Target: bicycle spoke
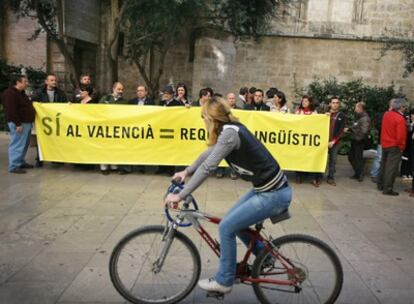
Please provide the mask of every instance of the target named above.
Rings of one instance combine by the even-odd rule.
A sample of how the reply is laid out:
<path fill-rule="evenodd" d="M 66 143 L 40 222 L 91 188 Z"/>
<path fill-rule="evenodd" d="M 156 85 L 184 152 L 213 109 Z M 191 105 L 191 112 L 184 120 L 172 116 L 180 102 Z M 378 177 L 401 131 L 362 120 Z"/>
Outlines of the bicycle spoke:
<path fill-rule="evenodd" d="M 124 243 L 121 247 L 115 249 L 111 259 L 111 264 L 117 262 L 111 268 L 111 277 L 117 290 L 128 299 L 139 299 L 138 303 L 171 303 L 190 292 L 196 283 L 200 272 L 200 265 L 199 256 L 190 240 L 179 233 L 172 242 L 163 262 L 162 267 L 158 269 L 156 263 L 160 256 L 168 240 L 162 241 L 163 226 L 150 226 L 152 227 L 143 229 L 143 232 L 138 231 L 136 236 L 128 236 L 128 241 Z"/>
<path fill-rule="evenodd" d="M 312 237 L 297 235 L 283 237 L 274 241 L 277 252 L 273 255 L 270 253 L 263 253 L 255 264 L 253 273 L 255 277 L 263 278 L 294 283 L 294 286 L 282 285 L 278 285 L 270 283 L 264 283 L 253 284 L 257 296 L 264 303 L 333 303 L 339 293 L 342 283 L 342 269 L 338 260 L 335 254 L 327 245 Z M 271 268 L 262 270 L 264 264 L 269 265 L 269 259 L 274 262 Z M 286 265 L 283 260 L 288 262 L 290 266 L 287 270 L 283 265 Z M 268 258 L 275 255 L 277 258 Z"/>

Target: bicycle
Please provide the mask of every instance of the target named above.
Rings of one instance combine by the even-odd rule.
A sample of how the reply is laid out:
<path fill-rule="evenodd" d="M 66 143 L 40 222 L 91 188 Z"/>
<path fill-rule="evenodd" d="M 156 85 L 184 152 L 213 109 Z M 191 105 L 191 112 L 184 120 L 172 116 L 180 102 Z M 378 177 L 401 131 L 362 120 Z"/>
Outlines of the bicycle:
<path fill-rule="evenodd" d="M 165 205 L 165 213 L 167 220 L 165 225 L 144 226 L 131 232 L 121 239 L 112 252 L 109 265 L 111 281 L 116 289 L 124 298 L 133 303 L 145 304 L 150 303 L 177 303 L 191 293 L 199 279 L 201 270 L 200 254 L 191 239 L 177 229 L 192 226 L 218 257 L 220 256 L 220 244 L 204 229 L 199 220 L 204 220 L 218 225 L 222 219 L 200 211 L 194 197 L 190 195 L 185 200 L 181 209 L 176 210 L 176 215 L 172 217 L 172 209 Z M 261 303 L 334 303 L 340 294 L 343 282 L 343 272 L 340 260 L 334 251 L 324 242 L 314 237 L 300 234 L 285 235 L 275 239 L 263 233 L 263 221 L 253 227 L 245 229 L 240 233 L 248 233 L 251 237 L 251 241 L 241 262 L 237 264 L 236 280 L 241 283 L 252 285 L 256 296 Z M 257 240 L 265 245 L 252 263 L 248 263 Z M 275 224 L 290 218 L 289 212 L 286 210 L 270 220 Z M 177 182 L 172 182 L 166 193 L 176 193 L 184 187 Z M 224 295 L 216 293 L 207 293 L 207 296 L 222 299 Z"/>

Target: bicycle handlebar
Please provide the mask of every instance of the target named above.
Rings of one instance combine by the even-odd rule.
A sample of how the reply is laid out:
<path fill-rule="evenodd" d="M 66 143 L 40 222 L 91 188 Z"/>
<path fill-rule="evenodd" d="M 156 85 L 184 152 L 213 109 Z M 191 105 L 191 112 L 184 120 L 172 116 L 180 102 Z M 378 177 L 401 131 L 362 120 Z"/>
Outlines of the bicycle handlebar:
<path fill-rule="evenodd" d="M 166 195 L 170 193 L 178 194 L 184 187 L 184 182 L 173 180 L 172 179 L 170 187 L 168 187 Z M 195 205 L 194 206 L 193 210 L 199 210 L 198 205 L 194 197 L 191 194 L 186 197 L 185 198 L 183 204 L 183 209 L 189 209 L 191 204 Z M 168 220 L 171 222 L 175 221 L 174 220 L 170 214 L 168 204 L 166 204 L 164 208 L 164 211 Z M 181 227 L 185 227 L 192 226 L 190 222 L 186 223 L 182 222 L 184 223 L 177 224 Z"/>

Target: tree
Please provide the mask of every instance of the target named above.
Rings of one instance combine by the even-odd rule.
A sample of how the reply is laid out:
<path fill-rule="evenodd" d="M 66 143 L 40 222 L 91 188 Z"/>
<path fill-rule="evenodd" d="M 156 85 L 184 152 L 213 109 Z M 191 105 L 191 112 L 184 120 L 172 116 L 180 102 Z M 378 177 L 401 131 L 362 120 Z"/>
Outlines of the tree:
<path fill-rule="evenodd" d="M 112 83 L 118 79 L 118 45 L 120 30 L 125 18 L 125 12 L 129 9 L 129 5 L 133 2 L 130 0 L 126 0 L 122 1 L 118 0 L 110 0 L 110 9 L 111 15 L 109 27 L 109 34 L 108 43 L 106 49 L 106 55 L 108 60 L 108 64 L 109 80 Z"/>
<path fill-rule="evenodd" d="M 414 40 L 405 40 L 397 38 L 387 38 L 384 40 L 385 44 L 381 51 L 381 58 L 386 55 L 387 52 L 392 51 L 400 51 L 403 55 L 403 59 L 405 62 L 403 77 L 407 77 L 414 72 Z"/>
<path fill-rule="evenodd" d="M 70 51 L 65 37 L 63 31 L 63 0 L 9 0 L 9 5 L 17 15 L 19 17 L 28 17 L 36 19 L 39 25 L 39 27 L 35 30 L 31 39 L 36 39 L 42 30 L 45 31 L 49 38 L 56 44 L 64 58 L 69 71 L 69 78 L 72 85 L 74 87 L 78 86 L 79 72 L 75 65 L 74 59 Z"/>
<path fill-rule="evenodd" d="M 135 64 L 153 96 L 158 92 L 160 79 L 164 71 L 164 61 L 168 52 L 177 40 L 194 41 L 199 33 L 207 29 L 226 32 L 232 35 L 236 38 L 246 36 L 258 39 L 268 31 L 272 19 L 276 16 L 281 5 L 290 1 L 286 0 L 213 0 L 209 1 L 193 0 L 144 0 L 140 1 L 131 1 L 128 8 L 124 13 L 123 28 L 127 44 L 127 58 Z"/>

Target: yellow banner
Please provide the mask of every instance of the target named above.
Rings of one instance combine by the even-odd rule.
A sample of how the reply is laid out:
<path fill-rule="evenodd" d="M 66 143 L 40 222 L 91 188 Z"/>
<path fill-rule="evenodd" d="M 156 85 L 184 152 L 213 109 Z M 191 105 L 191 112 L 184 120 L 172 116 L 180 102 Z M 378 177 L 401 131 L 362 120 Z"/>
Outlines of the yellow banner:
<path fill-rule="evenodd" d="M 134 164 L 157 165 L 190 165 L 206 147 L 207 134 L 201 115 L 201 108 L 166 107 L 127 105 L 77 104 L 39 103 L 34 103 L 36 111 L 35 127 L 42 160 L 74 163 L 97 164 Z M 237 110 L 233 112 L 269 150 L 285 170 L 312 172 L 324 172 L 326 166 L 329 130 L 329 118 L 325 115 L 299 115 Z"/>

